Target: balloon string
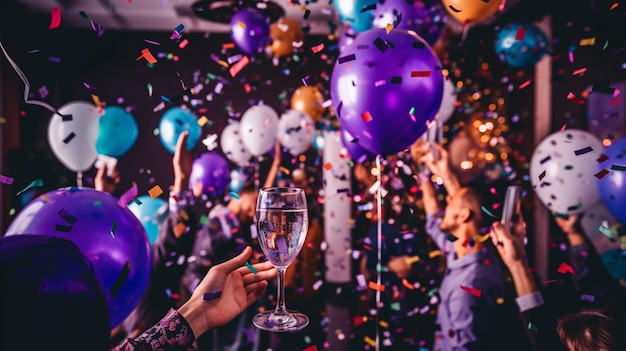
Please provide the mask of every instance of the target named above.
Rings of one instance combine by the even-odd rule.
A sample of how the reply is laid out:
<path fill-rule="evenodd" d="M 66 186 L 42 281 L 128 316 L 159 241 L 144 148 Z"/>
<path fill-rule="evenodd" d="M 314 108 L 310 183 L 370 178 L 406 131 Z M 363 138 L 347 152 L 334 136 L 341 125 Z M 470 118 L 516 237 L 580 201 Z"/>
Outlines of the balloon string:
<path fill-rule="evenodd" d="M 377 251 L 377 287 L 379 287 L 376 291 L 376 335 L 375 350 L 380 351 L 379 327 L 380 323 L 380 313 L 379 308 L 381 300 L 381 293 L 380 288 L 381 284 L 382 258 L 382 243 L 381 245 L 382 237 L 382 204 L 381 206 L 382 201 L 381 166 L 380 158 L 383 156 L 378 155 L 376 158 L 378 188 L 377 193 L 377 246 L 378 250 Z"/>
<path fill-rule="evenodd" d="M 462 35 L 461 42 L 464 43 L 467 37 L 469 30 L 470 25 L 469 24 L 465 24 L 464 26 L 463 24 L 463 30 Z"/>
<path fill-rule="evenodd" d="M 80 172 L 77 172 L 76 180 L 78 188 L 79 187 L 83 187 L 83 173 L 79 171 Z"/>
<path fill-rule="evenodd" d="M 37 105 L 45 108 L 51 112 L 55 113 L 63 117 L 63 115 L 59 113 L 57 109 L 46 103 L 41 101 L 35 100 L 29 100 L 30 90 L 30 83 L 27 77 L 15 62 L 14 62 L 5 49 L 4 45 L 0 41 L 0 47 L 4 55 L 10 64 L 16 72 L 25 85 L 24 94 L 23 93 L 24 102 L 28 104 Z"/>
<path fill-rule="evenodd" d="M 253 176 L 255 188 L 257 190 L 259 190 L 260 186 L 260 163 L 257 158 L 257 162 L 254 163 L 255 167 L 254 168 L 254 174 Z"/>

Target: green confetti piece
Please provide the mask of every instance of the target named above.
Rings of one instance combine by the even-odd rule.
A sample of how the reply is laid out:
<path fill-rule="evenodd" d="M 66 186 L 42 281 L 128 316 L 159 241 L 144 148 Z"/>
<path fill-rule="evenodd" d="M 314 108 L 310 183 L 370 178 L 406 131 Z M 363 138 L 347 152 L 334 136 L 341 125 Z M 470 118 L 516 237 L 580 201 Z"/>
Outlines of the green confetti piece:
<path fill-rule="evenodd" d="M 33 181 L 23 189 L 19 191 L 16 195 L 17 196 L 32 188 L 44 186 L 42 179 L 38 179 Z"/>
<path fill-rule="evenodd" d="M 159 128 L 155 128 L 153 131 L 153 135 L 157 136 L 161 133 L 160 132 Z"/>
<path fill-rule="evenodd" d="M 238 200 L 240 200 L 240 196 L 236 193 L 234 192 L 230 192 L 230 196 Z"/>
<path fill-rule="evenodd" d="M 400 311 L 401 307 L 400 308 L 400 303 L 398 302 L 394 302 L 390 304 L 390 306 L 391 310 L 398 311 Z"/>
<path fill-rule="evenodd" d="M 491 212 L 484 206 L 481 206 L 482 211 L 486 214 L 493 218 L 497 218 L 498 217 Z"/>
<path fill-rule="evenodd" d="M 93 206 L 94 207 L 98 208 L 101 207 L 101 201 L 94 201 Z"/>
<path fill-rule="evenodd" d="M 11 208 L 9 211 L 9 215 L 11 216 L 15 215 L 16 211 L 16 210 L 15 208 Z"/>
<path fill-rule="evenodd" d="M 608 40 L 606 40 L 603 46 L 602 50 L 605 50 L 608 46 Z"/>
<path fill-rule="evenodd" d="M 306 335 L 304 338 L 304 340 L 306 344 L 310 344 L 312 340 L 311 340 L 310 336 Z"/>
<path fill-rule="evenodd" d="M 611 168 L 611 170 L 624 171 L 626 171 L 626 166 L 614 165 L 612 165 Z"/>
<path fill-rule="evenodd" d="M 200 219 L 200 223 L 204 225 L 206 225 L 209 221 L 209 217 L 205 215 L 202 215 Z"/>
<path fill-rule="evenodd" d="M 255 274 L 259 273 L 258 272 L 249 262 L 246 262 L 245 265 L 249 270 Z"/>
<path fill-rule="evenodd" d="M 283 92 L 279 94 L 278 97 L 279 100 L 284 100 L 286 97 L 286 92 Z"/>
<path fill-rule="evenodd" d="M 414 115 L 416 111 L 415 107 L 411 107 L 410 111 L 409 112 L 410 115 Z"/>
<path fill-rule="evenodd" d="M 348 166 L 352 168 L 352 166 L 353 168 L 355 164 L 354 163 L 352 160 L 348 160 L 347 163 Z"/>
<path fill-rule="evenodd" d="M 599 228 L 598 228 L 601 233 L 612 239 L 615 238 L 615 234 L 612 230 L 607 227 L 603 225 L 600 225 Z"/>
<path fill-rule="evenodd" d="M 142 205 L 142 202 L 138 199 L 140 198 L 136 198 L 132 201 L 134 202 L 138 205 Z"/>
<path fill-rule="evenodd" d="M 434 288 L 433 288 L 426 294 L 430 297 L 431 297 L 438 292 L 438 288 L 436 287 Z"/>
<path fill-rule="evenodd" d="M 536 333 L 538 332 L 538 327 L 534 324 L 531 322 L 529 322 L 528 327 L 528 329 Z"/>
<path fill-rule="evenodd" d="M 113 238 L 115 237 L 115 233 L 118 227 L 118 222 L 116 221 L 115 220 L 110 231 L 110 233 Z"/>
<path fill-rule="evenodd" d="M 450 233 L 447 237 L 447 240 L 451 242 L 453 242 L 459 239 L 455 236 L 451 234 Z"/>
<path fill-rule="evenodd" d="M 565 213 L 562 213 L 556 212 L 554 215 L 555 218 L 569 218 L 569 215 Z"/>

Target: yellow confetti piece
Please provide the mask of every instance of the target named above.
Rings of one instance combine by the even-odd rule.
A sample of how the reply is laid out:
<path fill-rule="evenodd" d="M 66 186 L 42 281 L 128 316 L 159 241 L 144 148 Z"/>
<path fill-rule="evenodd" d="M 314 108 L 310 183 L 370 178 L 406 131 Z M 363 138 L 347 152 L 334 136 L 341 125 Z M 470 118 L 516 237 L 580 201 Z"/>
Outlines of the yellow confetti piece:
<path fill-rule="evenodd" d="M 8 120 L 4 117 L 0 117 L 0 123 L 6 123 L 7 121 Z"/>
<path fill-rule="evenodd" d="M 595 42 L 596 38 L 594 37 L 590 38 L 581 39 L 579 45 L 582 46 L 591 46 L 595 45 Z"/>
<path fill-rule="evenodd" d="M 482 236 L 476 236 L 474 240 L 476 242 L 481 243 L 485 241 L 489 238 L 490 238 L 490 233 L 488 233 Z"/>
<path fill-rule="evenodd" d="M 240 20 L 239 20 L 237 24 L 242 28 L 244 29 L 246 28 L 246 24 Z"/>
<path fill-rule="evenodd" d="M 94 105 L 99 109 L 103 108 L 100 100 L 98 96 L 93 94 L 91 95 Z"/>
<path fill-rule="evenodd" d="M 408 265 L 412 265 L 412 264 L 420 261 L 420 260 L 419 256 L 414 256 L 406 258 L 406 264 Z"/>
<path fill-rule="evenodd" d="M 206 116 L 201 116 L 198 120 L 197 122 L 200 127 L 202 127 L 207 124 L 209 120 L 208 119 Z"/>
<path fill-rule="evenodd" d="M 376 345 L 376 344 L 375 340 L 372 339 L 368 336 L 367 335 L 364 339 L 364 341 L 372 347 L 375 347 Z"/>
<path fill-rule="evenodd" d="M 500 297 L 498 298 L 497 298 L 496 302 L 499 306 L 500 305 L 504 303 L 504 298 Z"/>
<path fill-rule="evenodd" d="M 186 211 L 184 209 L 179 212 L 179 216 L 180 216 L 182 220 L 187 221 L 189 220 L 189 217 Z"/>
<path fill-rule="evenodd" d="M 287 175 L 291 174 L 290 173 L 289 169 L 286 168 L 282 166 L 278 168 L 280 169 L 279 170 L 283 173 Z"/>
<path fill-rule="evenodd" d="M 163 192 L 162 188 L 158 185 L 156 185 L 148 191 L 148 193 L 152 199 L 155 199 L 160 196 Z"/>
<path fill-rule="evenodd" d="M 222 60 L 218 60 L 217 63 L 227 68 L 229 67 L 229 64 L 226 62 Z"/>
<path fill-rule="evenodd" d="M 429 253 L 429 258 L 432 258 L 442 255 L 442 252 L 439 250 L 435 250 Z"/>
<path fill-rule="evenodd" d="M 388 23 L 385 28 L 386 29 L 386 33 L 389 34 L 392 29 L 394 28 L 393 24 L 389 23 Z"/>

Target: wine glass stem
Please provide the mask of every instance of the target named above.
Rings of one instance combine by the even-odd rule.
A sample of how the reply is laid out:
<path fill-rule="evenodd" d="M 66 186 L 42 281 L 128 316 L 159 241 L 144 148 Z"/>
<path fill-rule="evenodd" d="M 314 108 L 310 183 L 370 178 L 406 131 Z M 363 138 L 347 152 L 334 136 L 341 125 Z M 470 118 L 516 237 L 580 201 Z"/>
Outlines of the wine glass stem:
<path fill-rule="evenodd" d="M 286 267 L 277 268 L 277 283 L 278 287 L 277 292 L 277 304 L 275 309 L 274 314 L 283 315 L 288 313 L 286 309 L 285 302 L 285 297 L 284 286 Z"/>

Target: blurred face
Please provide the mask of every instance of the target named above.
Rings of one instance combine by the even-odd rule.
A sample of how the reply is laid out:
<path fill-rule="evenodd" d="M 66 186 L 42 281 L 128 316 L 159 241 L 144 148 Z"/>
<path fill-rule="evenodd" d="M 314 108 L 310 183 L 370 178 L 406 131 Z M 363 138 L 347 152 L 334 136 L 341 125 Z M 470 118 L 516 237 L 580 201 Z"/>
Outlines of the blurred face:
<path fill-rule="evenodd" d="M 462 222 L 463 224 L 462 212 L 467 211 L 467 207 L 463 205 L 462 199 L 466 189 L 462 189 L 450 198 L 450 195 L 447 199 L 447 205 L 445 209 L 444 217 L 440 225 L 440 229 L 445 232 L 450 233 L 454 233 L 459 227 Z"/>

